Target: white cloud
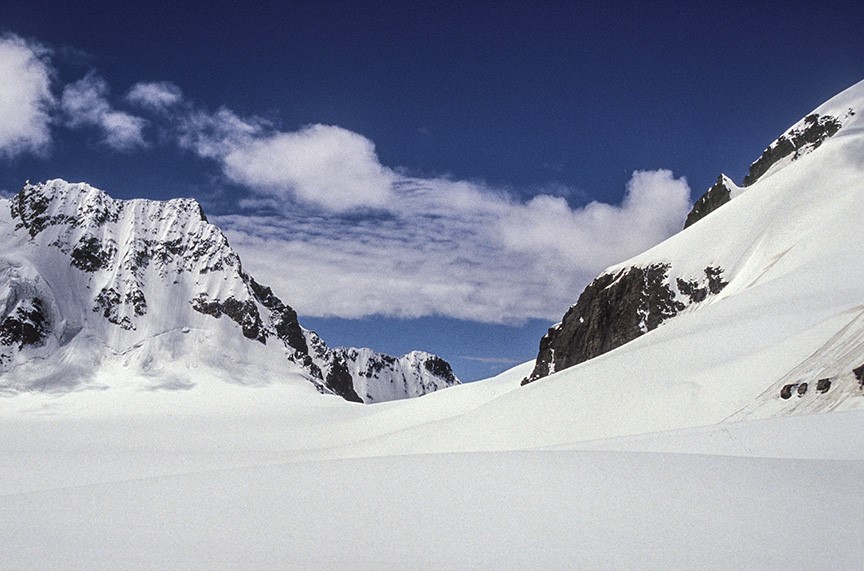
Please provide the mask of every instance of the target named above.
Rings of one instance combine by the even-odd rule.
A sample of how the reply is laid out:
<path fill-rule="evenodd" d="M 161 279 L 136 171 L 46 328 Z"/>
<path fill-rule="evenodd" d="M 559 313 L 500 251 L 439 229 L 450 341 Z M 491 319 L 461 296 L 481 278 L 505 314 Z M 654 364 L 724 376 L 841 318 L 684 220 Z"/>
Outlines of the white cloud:
<path fill-rule="evenodd" d="M 52 70 L 47 60 L 48 51 L 37 44 L 28 42 L 14 35 L 8 35 L 0 38 L 0 155 L 9 157 L 28 152 L 38 153 L 44 151 L 50 142 L 50 114 L 55 102 L 50 90 Z"/>
<path fill-rule="evenodd" d="M 125 99 L 127 102 L 155 112 L 164 112 L 182 102 L 183 98 L 181 89 L 174 84 L 166 81 L 160 82 L 140 82 L 134 85 L 126 94 Z"/>
<path fill-rule="evenodd" d="M 212 114 L 201 111 L 193 111 L 181 116 L 176 120 L 179 131 L 178 136 L 178 144 L 182 147 L 191 150 L 202 157 L 217 159 L 221 164 L 226 156 L 241 147 L 263 137 L 266 129 L 270 126 L 267 122 L 257 118 L 242 118 L 229 109 L 223 108 Z"/>
<path fill-rule="evenodd" d="M 623 253 L 637 254 L 648 244 L 656 244 L 681 228 L 680 214 L 686 215 L 689 208 L 689 186 L 684 178 L 675 179 L 670 170 L 635 171 L 627 186 L 627 192 L 621 206 L 592 202 L 580 209 L 571 210 L 563 198 L 544 195 L 536 196 L 522 207 L 512 209 L 500 221 L 501 235 L 508 248 L 551 260 L 552 264 L 563 262 L 584 267 L 596 266 L 595 260 L 601 259 L 613 261 Z"/>
<path fill-rule="evenodd" d="M 413 317 L 435 314 L 487 322 L 510 322 L 533 318 L 558 319 L 586 284 L 604 268 L 645 250 L 680 228 L 689 206 L 686 180 L 673 178 L 669 171 L 635 172 L 620 206 L 596 203 L 573 209 L 561 198 L 541 195 L 524 204 L 505 193 L 473 183 L 435 179 L 402 178 L 394 182 L 389 201 L 389 213 L 376 218 L 351 219 L 319 213 L 300 207 L 265 216 L 234 215 L 216 218 L 256 279 L 269 285 L 304 316 L 361 317 L 374 314 Z"/>
<path fill-rule="evenodd" d="M 61 108 L 66 117 L 68 126 L 75 128 L 83 126 L 95 126 L 100 130 L 105 144 L 117 150 L 130 150 L 140 146 L 146 146 L 143 136 L 143 130 L 147 122 L 139 117 L 113 109 L 108 100 L 108 85 L 103 79 L 93 74 L 89 74 L 82 79 L 68 85 L 64 89 L 61 100 Z"/>
<path fill-rule="evenodd" d="M 361 135 L 338 127 L 318 124 L 310 126 L 296 132 L 274 134 L 254 140 L 236 148 L 223 157 L 224 170 L 229 179 L 262 194 L 285 199 L 295 198 L 334 212 L 343 212 L 361 208 L 381 208 L 387 205 L 391 195 L 391 186 L 395 177 L 393 173 L 379 163 L 373 143 Z"/>

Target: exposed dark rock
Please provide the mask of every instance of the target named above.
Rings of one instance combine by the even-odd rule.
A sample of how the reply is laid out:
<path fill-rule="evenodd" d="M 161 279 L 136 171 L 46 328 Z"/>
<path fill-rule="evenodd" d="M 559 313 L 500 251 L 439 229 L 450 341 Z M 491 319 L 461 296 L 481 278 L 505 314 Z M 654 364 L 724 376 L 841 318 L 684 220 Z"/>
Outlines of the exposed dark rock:
<path fill-rule="evenodd" d="M 703 218 L 718 208 L 731 200 L 731 191 L 725 183 L 725 178 L 722 173 L 716 181 L 696 202 L 686 218 L 684 228 L 686 228 Z"/>
<path fill-rule="evenodd" d="M 709 294 L 716 295 L 729 283 L 722 279 L 722 268 L 709 266 L 703 270 L 705 275 L 705 282 L 701 283 L 696 280 L 685 280 L 677 277 L 676 282 L 679 292 L 688 297 L 691 303 L 698 303 L 705 300 Z"/>
<path fill-rule="evenodd" d="M 728 284 L 722 277 L 723 269 L 718 267 L 711 266 L 704 268 L 704 272 L 707 279 L 709 293 L 713 295 L 720 293 Z"/>
<path fill-rule="evenodd" d="M 781 399 L 789 399 L 792 395 L 792 391 L 796 388 L 796 384 L 788 384 L 783 386 L 780 392 Z"/>
<path fill-rule="evenodd" d="M 336 394 L 351 402 L 358 402 L 362 403 L 363 401 L 356 392 L 353 386 L 353 379 L 342 356 L 336 355 L 332 361 L 330 369 L 325 380 L 326 385 Z"/>
<path fill-rule="evenodd" d="M 751 165 L 748 173 L 744 180 L 744 186 L 752 185 L 776 163 L 780 160 L 790 155 L 794 155 L 793 160 L 810 150 L 817 148 L 827 139 L 837 133 L 843 124 L 835 117 L 827 115 L 821 117 L 815 113 L 804 118 L 804 126 L 793 130 L 782 136 L 764 151 L 760 158 Z"/>
<path fill-rule="evenodd" d="M 827 393 L 830 388 L 832 383 L 829 378 L 818 379 L 816 388 L 817 392 L 821 394 Z"/>
<path fill-rule="evenodd" d="M 805 382 L 798 385 L 797 389 L 797 393 L 798 397 L 802 397 L 807 392 L 808 388 L 808 383 Z"/>
<path fill-rule="evenodd" d="M 858 381 L 861 388 L 864 388 L 864 363 L 862 365 L 854 369 L 853 368 L 853 373 Z"/>
<path fill-rule="evenodd" d="M 687 305 L 677 299 L 667 280 L 669 266 L 665 264 L 654 264 L 645 268 L 633 267 L 622 270 L 615 274 L 603 274 L 592 282 L 581 294 L 576 304 L 569 309 L 561 323 L 552 327 L 542 339 L 535 367 L 530 376 L 522 381 L 523 385 L 553 373 L 580 363 L 616 348 L 654 329 L 666 320 L 680 313 Z M 704 269 L 705 282 L 676 278 L 676 284 L 681 294 L 687 297 L 690 303 L 697 303 L 722 290 L 728 283 L 722 279 L 723 268 L 709 266 Z"/>
<path fill-rule="evenodd" d="M 102 289 L 96 297 L 93 311 L 101 314 L 110 322 L 126 330 L 134 330 L 135 326 L 127 316 L 120 316 L 120 311 L 127 302 L 135 306 L 135 300 L 140 298 L 139 302 L 142 306 L 140 312 L 137 307 L 134 310 L 137 315 L 143 315 L 146 311 L 146 304 L 143 298 L 143 292 L 138 291 L 137 294 L 129 293 L 123 296 L 113 288 L 107 287 Z"/>
<path fill-rule="evenodd" d="M 30 300 L 29 306 L 20 306 L 12 313 L 6 316 L 0 324 L 0 344 L 7 346 L 17 345 L 20 350 L 29 345 L 36 345 L 42 342 L 47 334 L 47 322 L 42 303 L 38 298 Z"/>
<path fill-rule="evenodd" d="M 97 237 L 88 236 L 81 239 L 71 253 L 71 264 L 75 267 L 86 272 L 95 272 L 108 267 L 116 250 L 113 246 L 107 245 L 103 245 Z"/>
<path fill-rule="evenodd" d="M 677 278 L 676 281 L 678 289 L 681 293 L 689 298 L 691 303 L 698 303 L 705 300 L 708 294 L 708 290 L 706 287 L 702 287 L 698 281 L 694 280 L 685 280 L 681 278 Z"/>
<path fill-rule="evenodd" d="M 443 359 L 437 356 L 432 356 L 424 362 L 424 367 L 431 373 L 436 376 L 445 380 L 448 385 L 455 384 L 457 380 L 449 363 Z"/>
<path fill-rule="evenodd" d="M 37 188 L 25 183 L 24 187 L 11 201 L 11 216 L 19 220 L 15 229 L 26 228 L 31 236 L 34 237 L 48 225 L 48 218 L 45 214 L 50 205 L 50 200 L 41 193 L 34 190 Z"/>
<path fill-rule="evenodd" d="M 612 274 L 601 275 L 585 289 L 574 306 L 570 308 L 559 325 L 553 326 L 541 340 L 539 353 L 533 372 L 524 380 L 524 384 L 585 361 L 618 347 L 657 327 L 661 323 L 681 311 L 686 306 L 677 300 L 666 282 L 668 266 L 663 264 L 655 264 L 644 268 L 634 267 Z"/>
<path fill-rule="evenodd" d="M 286 305 L 277 297 L 273 293 L 271 288 L 260 285 L 253 278 L 244 275 L 256 299 L 265 307 L 271 311 L 271 319 L 278 338 L 296 350 L 302 353 L 308 353 L 308 347 L 300 325 L 296 311 Z"/>
<path fill-rule="evenodd" d="M 50 225 L 67 224 L 82 227 L 85 223 L 100 226 L 108 222 L 116 222 L 119 218 L 120 207 L 118 203 L 103 193 L 94 193 L 86 203 L 79 204 L 76 216 L 65 214 L 50 215 L 47 213 L 54 197 L 46 195 L 46 187 L 42 185 L 32 185 L 28 182 L 16 196 L 11 200 L 11 213 L 13 218 L 17 218 L 16 229 L 25 228 L 33 238 Z"/>
<path fill-rule="evenodd" d="M 202 293 L 192 300 L 192 307 L 198 312 L 218 318 L 225 315 L 235 322 L 240 325 L 244 336 L 248 338 L 257 340 L 263 344 L 266 343 L 266 336 L 257 306 L 252 300 L 239 301 L 231 296 L 223 301 L 210 299 L 206 294 Z"/>

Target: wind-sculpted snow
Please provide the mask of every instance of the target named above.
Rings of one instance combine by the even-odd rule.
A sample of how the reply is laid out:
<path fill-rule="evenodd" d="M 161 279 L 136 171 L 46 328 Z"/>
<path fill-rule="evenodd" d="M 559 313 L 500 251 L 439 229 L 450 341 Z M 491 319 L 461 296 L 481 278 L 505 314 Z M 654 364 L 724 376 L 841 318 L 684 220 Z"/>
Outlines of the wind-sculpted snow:
<path fill-rule="evenodd" d="M 310 355 L 306 333 L 298 323 L 296 312 L 242 270 L 241 261 L 219 229 L 208 222 L 199 204 L 191 199 L 176 199 L 165 202 L 146 200 L 119 201 L 86 184 L 55 180 L 42 184 L 27 184 L 9 201 L 0 223 L 5 241 L 0 257 L 5 264 L 1 274 L 0 386 L 10 391 L 60 389 L 87 385 L 100 363 L 119 358 L 135 363 L 157 377 L 167 359 L 186 361 L 192 369 L 198 363 L 216 360 L 224 367 L 248 358 L 274 368 L 269 379 L 307 378 L 323 392 L 333 393 L 361 403 L 418 396 L 459 382 L 451 374 L 433 374 L 419 365 L 426 361 L 437 363 L 437 357 L 425 355 L 418 366 L 408 355 L 399 359 L 371 353 L 376 358 L 394 364 L 387 379 L 349 367 L 340 350 L 330 350 L 320 338 Z M 172 339 L 170 355 L 152 347 L 166 338 Z M 188 332 L 200 329 L 207 340 L 203 348 Z M 238 382 L 248 382 L 249 372 L 240 367 L 233 374 Z M 393 379 L 401 374 L 404 380 L 397 390 Z M 180 380 L 171 386 L 191 386 L 193 382 Z"/>

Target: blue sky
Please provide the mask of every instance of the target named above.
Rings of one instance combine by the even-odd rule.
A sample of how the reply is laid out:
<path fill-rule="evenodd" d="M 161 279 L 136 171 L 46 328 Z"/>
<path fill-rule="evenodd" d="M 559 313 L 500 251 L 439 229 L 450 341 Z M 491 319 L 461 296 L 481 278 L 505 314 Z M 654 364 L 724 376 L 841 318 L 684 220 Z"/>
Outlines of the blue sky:
<path fill-rule="evenodd" d="M 252 274 L 269 285 L 331 344 L 362 345 L 394 353 L 419 348 L 441 353 L 464 379 L 478 379 L 534 356 L 540 336 L 575 301 L 582 287 L 599 271 L 662 240 L 680 227 L 689 204 L 723 172 L 740 182 L 748 166 L 777 135 L 811 109 L 864 76 L 864 7 L 859 3 L 628 3 L 480 2 L 466 3 L 308 2 L 200 3 L 51 2 L 8 0 L 0 5 L 0 28 L 5 34 L 0 96 L 0 189 L 14 193 L 25 179 L 87 181 L 119 198 L 194 196 L 226 232 Z"/>

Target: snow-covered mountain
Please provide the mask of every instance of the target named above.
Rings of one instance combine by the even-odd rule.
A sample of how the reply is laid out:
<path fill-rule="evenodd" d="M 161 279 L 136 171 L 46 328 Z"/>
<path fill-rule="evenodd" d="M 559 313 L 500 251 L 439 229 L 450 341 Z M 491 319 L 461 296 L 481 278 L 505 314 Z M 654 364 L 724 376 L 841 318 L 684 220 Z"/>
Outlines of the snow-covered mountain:
<path fill-rule="evenodd" d="M 611 351 L 686 313 L 699 313 L 728 302 L 774 291 L 777 297 L 789 298 L 786 288 L 797 282 L 794 294 L 807 304 L 848 303 L 849 323 L 840 334 L 843 342 L 834 341 L 819 352 L 835 356 L 827 360 L 816 355 L 759 398 L 765 400 L 789 399 L 790 390 L 802 398 L 790 399 L 784 408 L 799 408 L 812 399 L 836 404 L 837 399 L 822 395 L 862 394 L 853 370 L 864 363 L 864 345 L 854 339 L 864 333 L 859 316 L 864 299 L 858 274 L 862 265 L 861 223 L 864 173 L 862 135 L 864 108 L 864 81 L 826 102 L 789 128 L 754 161 L 740 187 L 723 173 L 695 204 L 681 233 L 640 255 L 607 269 L 588 286 L 561 321 L 544 335 L 533 371 L 525 380 L 526 384 Z M 832 408 L 826 404 L 815 404 L 804 407 L 818 411 Z M 848 350 L 841 362 L 835 357 L 841 345 Z"/>
<path fill-rule="evenodd" d="M 53 180 L 43 184 L 26 184 L 18 194 L 0 204 L 0 391 L 15 392 L 34 390 L 61 391 L 88 385 L 98 368 L 121 361 L 125 377 L 143 376 L 152 379 L 152 388 L 188 388 L 194 381 L 182 371 L 205 367 L 226 371 L 235 382 L 254 384 L 289 377 L 305 377 L 321 390 L 353 401 L 374 402 L 419 396 L 458 383 L 449 365 L 439 357 L 418 351 L 396 358 L 363 349 L 330 348 L 314 333 L 299 326 L 296 312 L 243 271 L 240 260 L 218 228 L 208 222 L 199 204 L 190 199 L 121 201 L 87 184 Z"/>

